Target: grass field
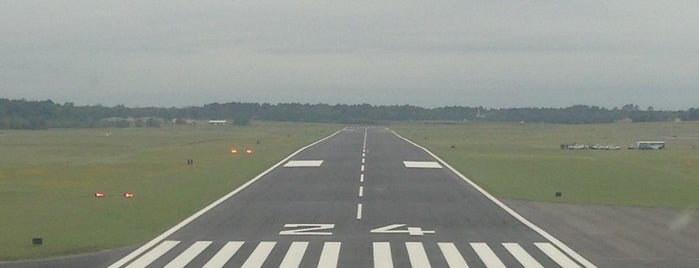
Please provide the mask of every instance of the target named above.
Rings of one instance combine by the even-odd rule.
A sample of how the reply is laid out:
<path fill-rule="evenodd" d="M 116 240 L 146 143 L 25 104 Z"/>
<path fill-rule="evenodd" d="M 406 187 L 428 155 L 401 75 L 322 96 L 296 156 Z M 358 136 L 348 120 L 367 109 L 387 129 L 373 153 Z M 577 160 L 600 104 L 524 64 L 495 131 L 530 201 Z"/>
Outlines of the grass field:
<path fill-rule="evenodd" d="M 88 129 L 36 131 L 0 131 L 0 260 L 27 259 L 94 251 L 136 244 L 150 239 L 252 178 L 297 149 L 332 133 L 341 127 L 336 125 L 272 123 L 256 123 L 251 126 L 240 127 L 222 126 L 169 126 L 157 129 Z M 32 246 L 32 237 L 43 237 L 43 246 Z M 234 157 L 229 150 L 236 145 L 242 152 Z M 99 199 L 93 196 L 96 191 L 104 191 L 107 197 Z M 128 199 L 121 196 L 126 192 L 133 192 L 136 198 Z M 255 153 L 250 157 L 243 152 L 249 146 Z M 194 166 L 186 165 L 188 159 L 194 159 Z"/>
<path fill-rule="evenodd" d="M 699 208 L 699 122 L 664 122 L 651 123 L 583 125 L 513 124 L 407 125 L 391 126 L 395 131 L 431 150 L 465 175 L 499 198 L 591 204 L 611 204 L 629 206 L 683 208 Z M 587 150 L 583 151 L 561 150 L 559 145 L 574 143 L 587 144 L 615 144 L 621 146 L 622 150 L 614 151 Z M 667 149 L 656 151 L 626 150 L 627 146 L 639 140 L 667 140 Z M 555 197 L 555 192 L 562 192 L 562 197 Z"/>

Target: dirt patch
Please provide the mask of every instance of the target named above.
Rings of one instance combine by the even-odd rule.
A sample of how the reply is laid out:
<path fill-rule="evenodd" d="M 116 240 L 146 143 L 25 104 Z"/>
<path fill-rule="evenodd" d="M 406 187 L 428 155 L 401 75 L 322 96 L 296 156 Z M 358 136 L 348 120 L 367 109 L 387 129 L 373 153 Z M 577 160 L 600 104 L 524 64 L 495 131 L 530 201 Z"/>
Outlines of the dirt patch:
<path fill-rule="evenodd" d="M 506 204 L 537 225 L 550 233 L 599 267 L 699 267 L 699 211 L 695 210 L 662 209 L 613 206 L 587 205 L 548 203 L 513 200 L 503 200 Z"/>

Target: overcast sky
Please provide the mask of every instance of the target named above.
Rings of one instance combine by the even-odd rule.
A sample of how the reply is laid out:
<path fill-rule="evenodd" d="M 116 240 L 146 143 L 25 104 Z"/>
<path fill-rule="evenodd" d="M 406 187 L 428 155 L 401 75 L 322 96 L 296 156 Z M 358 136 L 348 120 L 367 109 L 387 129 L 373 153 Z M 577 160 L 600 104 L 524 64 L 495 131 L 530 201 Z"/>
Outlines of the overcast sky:
<path fill-rule="evenodd" d="M 99 1 L 89 0 L 16 1 L 0 0 L 0 98 L 37 100 L 51 99 L 60 103 L 142 106 L 187 106 L 218 102 L 278 102 L 369 104 L 409 104 L 427 107 L 454 105 L 494 107 L 562 107 L 578 104 L 617 107 L 630 103 L 662 109 L 684 109 L 699 106 L 699 1 L 592 1 L 461 0 L 419 1 L 354 0 L 350 1 L 140 0 Z"/>

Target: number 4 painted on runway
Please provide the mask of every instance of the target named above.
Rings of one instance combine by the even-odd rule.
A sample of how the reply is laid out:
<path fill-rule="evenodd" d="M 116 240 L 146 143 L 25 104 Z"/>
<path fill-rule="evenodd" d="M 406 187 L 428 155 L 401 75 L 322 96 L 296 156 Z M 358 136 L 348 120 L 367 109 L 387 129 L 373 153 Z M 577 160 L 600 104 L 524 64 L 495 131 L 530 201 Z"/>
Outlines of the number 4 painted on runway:
<path fill-rule="evenodd" d="M 397 234 L 408 234 L 412 236 L 421 236 L 425 234 L 434 234 L 437 232 L 433 231 L 423 230 L 419 227 L 408 227 L 404 230 L 395 230 L 402 227 L 407 225 L 405 224 L 392 224 L 387 226 L 382 227 L 371 230 L 370 233 Z"/>
<path fill-rule="evenodd" d="M 310 231 L 329 230 L 334 229 L 335 224 L 285 224 L 283 228 L 297 228 L 297 229 L 281 231 L 278 235 L 332 235 L 332 232 L 312 232 Z"/>

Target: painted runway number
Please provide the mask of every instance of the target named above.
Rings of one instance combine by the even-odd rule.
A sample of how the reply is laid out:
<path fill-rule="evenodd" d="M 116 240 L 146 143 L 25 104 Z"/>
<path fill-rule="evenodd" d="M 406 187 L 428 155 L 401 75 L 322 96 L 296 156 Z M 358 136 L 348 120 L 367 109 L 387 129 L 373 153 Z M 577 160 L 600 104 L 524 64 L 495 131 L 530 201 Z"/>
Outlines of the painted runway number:
<path fill-rule="evenodd" d="M 387 226 L 377 228 L 370 231 L 371 233 L 382 234 L 408 234 L 412 236 L 421 236 L 425 234 L 434 234 L 437 232 L 433 231 L 423 230 L 419 227 L 407 227 L 407 229 L 397 229 L 406 226 L 406 224 L 392 224 Z"/>
<path fill-rule="evenodd" d="M 333 224 L 285 224 L 283 228 L 297 228 L 290 230 L 284 230 L 278 233 L 281 235 L 332 235 L 332 232 L 317 232 L 323 230 L 330 230 L 334 229 L 335 225 Z"/>

